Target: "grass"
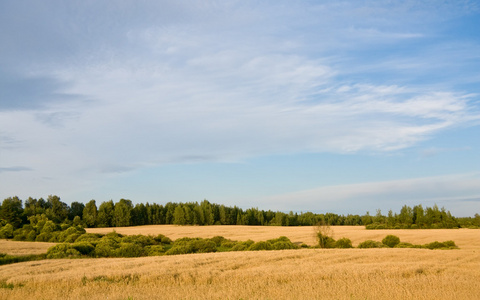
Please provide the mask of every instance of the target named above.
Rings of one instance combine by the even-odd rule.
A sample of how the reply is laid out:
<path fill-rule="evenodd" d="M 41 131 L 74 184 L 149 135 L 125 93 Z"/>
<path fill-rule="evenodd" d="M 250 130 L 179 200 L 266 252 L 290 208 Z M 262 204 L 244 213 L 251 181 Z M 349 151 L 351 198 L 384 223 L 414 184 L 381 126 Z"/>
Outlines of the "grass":
<path fill-rule="evenodd" d="M 250 239 L 256 242 L 277 238 L 281 236 L 286 236 L 293 242 L 299 244 L 303 243 L 312 246 L 317 244 L 315 232 L 315 228 L 310 226 L 298 227 L 262 226 L 230 226 L 226 225 L 212 226 L 187 226 L 165 225 L 150 225 L 148 226 L 106 228 L 92 228 L 86 229 L 88 233 L 107 233 L 115 231 L 121 234 L 130 235 L 138 234 L 149 235 L 163 234 L 173 240 L 185 237 L 194 237 L 211 238 L 215 236 L 222 236 L 228 239 L 243 241 Z M 402 242 L 407 242 L 415 244 L 426 244 L 436 241 L 442 241 L 453 240 L 460 249 L 480 249 L 480 231 L 473 229 L 420 229 L 416 230 L 408 229 L 401 229 L 367 230 L 362 226 L 331 226 L 333 236 L 336 240 L 345 237 L 350 239 L 355 248 L 360 243 L 367 240 L 373 240 L 381 242 L 383 238 L 388 235 L 394 235 L 399 237 Z"/>
<path fill-rule="evenodd" d="M 466 229 L 456 230 L 391 230 L 366 230 L 360 227 L 332 227 L 336 239 L 348 236 L 355 245 L 368 239 L 380 241 L 388 234 L 398 235 L 402 241 L 418 244 L 424 244 L 437 240 L 454 240 L 461 249 L 452 251 L 440 251 L 424 249 L 383 248 L 375 249 L 307 249 L 274 251 L 228 252 L 156 257 L 46 260 L 0 266 L 0 283 L 6 288 L 0 288 L 0 299 L 64 299 L 66 294 L 71 299 L 174 299 L 395 299 L 480 299 L 480 258 L 479 231 Z M 154 234 L 163 233 L 173 239 L 178 237 L 171 234 L 176 228 L 178 236 L 207 237 L 222 235 L 230 239 L 260 241 L 285 235 L 294 241 L 314 244 L 314 228 L 302 227 L 281 228 L 275 227 L 254 228 L 233 226 L 189 227 L 168 226 L 126 227 L 130 234 Z M 121 227 L 117 232 L 126 234 Z"/>

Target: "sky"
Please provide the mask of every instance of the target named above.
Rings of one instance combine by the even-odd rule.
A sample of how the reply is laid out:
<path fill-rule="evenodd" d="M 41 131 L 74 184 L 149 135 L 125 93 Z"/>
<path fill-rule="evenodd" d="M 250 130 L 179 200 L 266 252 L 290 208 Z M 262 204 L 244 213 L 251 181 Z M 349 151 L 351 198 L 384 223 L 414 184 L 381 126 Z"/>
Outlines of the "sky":
<path fill-rule="evenodd" d="M 375 213 L 377 209 L 398 212 L 403 205 L 443 206 L 455 216 L 472 216 L 480 210 L 480 1 L 86 1 L 24 1 L 0 0 L 0 199 L 17 196 L 23 199 L 58 195 L 65 203 L 130 199 L 134 203 L 153 203 L 209 201 L 230 206 L 300 212 L 351 214 Z"/>

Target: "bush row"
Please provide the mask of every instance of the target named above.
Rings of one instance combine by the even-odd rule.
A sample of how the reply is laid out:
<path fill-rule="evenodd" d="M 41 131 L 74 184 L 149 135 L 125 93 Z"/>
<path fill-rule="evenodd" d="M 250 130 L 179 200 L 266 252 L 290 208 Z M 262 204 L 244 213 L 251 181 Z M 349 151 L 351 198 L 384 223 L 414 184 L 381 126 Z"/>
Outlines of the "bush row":
<path fill-rule="evenodd" d="M 30 218 L 30 224 L 26 224 L 16 230 L 10 223 L 0 228 L 0 238 L 11 239 L 18 241 L 29 241 L 52 242 L 74 242 L 77 238 L 86 233 L 85 229 L 81 225 L 67 224 L 69 223 L 57 224 L 50 220 L 44 215 L 38 215 Z"/>
<path fill-rule="evenodd" d="M 9 255 L 4 253 L 0 253 L 0 265 L 13 264 L 11 263 L 23 262 L 28 261 L 45 259 L 46 258 L 45 254 L 25 255 L 18 256 L 14 255 Z"/>
<path fill-rule="evenodd" d="M 155 237 L 142 235 L 124 236 L 117 233 L 113 232 L 106 235 L 94 234 L 83 234 L 73 243 L 64 243 L 58 244 L 48 249 L 47 258 L 65 258 L 88 257 L 131 257 L 150 256 L 216 252 L 235 251 L 281 250 L 286 249 L 297 249 L 300 247 L 293 243 L 286 237 L 282 237 L 266 241 L 256 242 L 251 240 L 245 241 L 233 241 L 220 236 L 205 239 L 201 238 L 184 238 L 178 239 L 174 242 L 163 235 L 159 235 Z"/>
<path fill-rule="evenodd" d="M 454 241 L 450 241 L 440 242 L 437 241 L 430 243 L 422 245 L 417 245 L 409 243 L 401 242 L 399 237 L 392 235 L 387 235 L 382 241 L 382 242 L 370 240 L 367 240 L 361 243 L 356 247 L 361 248 L 410 248 L 437 249 L 458 249 Z M 317 232 L 317 237 L 319 242 L 318 247 L 321 248 L 353 248 L 351 240 L 347 238 L 343 238 L 336 241 L 331 237 L 324 234 L 325 233 Z"/>

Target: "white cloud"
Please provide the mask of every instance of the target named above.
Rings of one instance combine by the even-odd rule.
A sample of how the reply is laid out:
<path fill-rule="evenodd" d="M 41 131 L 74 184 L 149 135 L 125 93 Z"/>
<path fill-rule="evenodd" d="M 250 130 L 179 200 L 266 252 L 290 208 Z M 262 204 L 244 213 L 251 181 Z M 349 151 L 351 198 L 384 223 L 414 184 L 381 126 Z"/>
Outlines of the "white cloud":
<path fill-rule="evenodd" d="M 405 5 L 400 2 L 387 6 L 372 2 L 368 5 L 335 1 L 308 8 L 289 2 L 281 4 L 222 3 L 201 1 L 193 4 L 147 3 L 144 11 L 129 3 L 113 7 L 82 5 L 78 7 L 54 6 L 55 17 L 45 7 L 38 14 L 16 10 L 32 22 L 24 25 L 10 18 L 0 18 L 19 31 L 6 35 L 9 47 L 0 58 L 0 64 L 13 68 L 25 78 L 48 78 L 49 87 L 31 92 L 44 105 L 0 112 L 2 170 L 29 170 L 31 190 L 42 190 L 48 178 L 53 178 L 66 190 L 82 184 L 88 185 L 109 173 L 133 172 L 139 168 L 178 162 L 215 161 L 237 161 L 263 155 L 312 152 L 354 153 L 359 152 L 388 152 L 412 146 L 444 130 L 480 121 L 475 101 L 476 95 L 449 88 L 434 90 L 421 84 L 386 83 L 378 76 L 364 75 L 361 68 L 394 71 L 407 60 L 412 68 L 424 65 L 422 59 L 401 57 L 386 66 L 372 57 L 357 54 L 364 49 L 372 50 L 379 45 L 387 47 L 410 40 L 423 40 L 435 26 L 416 27 L 427 19 L 435 25 L 436 14 L 415 5 Z M 3 185 L 18 189 L 22 181 L 20 175 L 2 178 Z M 37 23 L 41 25 L 36 39 L 24 38 L 23 32 L 30 34 Z M 405 23 L 412 11 L 426 18 Z M 45 101 L 45 95 L 55 95 L 55 101 Z M 55 39 L 55 48 L 49 45 Z"/>
<path fill-rule="evenodd" d="M 381 209 L 384 214 L 390 209 L 398 212 L 403 205 L 408 205 L 412 206 L 420 204 L 431 207 L 435 203 L 441 207 L 443 206 L 457 216 L 471 216 L 475 213 L 480 211 L 480 173 L 475 173 L 398 180 L 327 186 L 291 193 L 266 197 L 260 200 L 260 203 L 269 209 L 328 212 L 364 214 L 367 210 L 374 213 L 376 209 Z"/>

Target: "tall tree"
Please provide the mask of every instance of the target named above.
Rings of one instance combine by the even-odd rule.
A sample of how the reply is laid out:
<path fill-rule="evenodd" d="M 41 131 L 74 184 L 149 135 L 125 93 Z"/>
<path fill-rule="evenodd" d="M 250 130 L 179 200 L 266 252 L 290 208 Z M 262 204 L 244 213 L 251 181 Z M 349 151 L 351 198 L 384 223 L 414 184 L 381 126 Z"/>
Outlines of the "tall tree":
<path fill-rule="evenodd" d="M 185 212 L 181 205 L 177 205 L 174 212 L 174 221 L 173 223 L 177 225 L 185 225 L 186 223 Z"/>
<path fill-rule="evenodd" d="M 69 219 L 72 220 L 77 216 L 80 218 L 82 218 L 83 214 L 83 209 L 84 211 L 85 206 L 83 203 L 77 202 L 76 201 L 71 204 L 68 216 Z"/>
<path fill-rule="evenodd" d="M 68 218 L 68 214 L 69 208 L 67 204 L 61 201 L 59 196 L 53 195 L 49 195 L 47 199 L 48 204 L 49 208 L 46 210 L 46 214 L 49 219 L 54 221 L 55 223 L 59 223 L 63 221 Z"/>
<path fill-rule="evenodd" d="M 115 205 L 114 211 L 115 221 L 115 225 L 116 227 L 129 226 L 131 225 L 131 212 L 133 208 L 133 206 L 131 200 L 125 199 L 120 199 Z"/>
<path fill-rule="evenodd" d="M 115 203 L 111 200 L 110 200 L 106 202 L 102 202 L 98 209 L 97 222 L 97 226 L 100 227 L 110 227 L 114 226 L 114 209 Z"/>
<path fill-rule="evenodd" d="M 23 213 L 22 200 L 15 196 L 16 197 L 11 197 L 3 200 L 2 204 L 0 208 L 0 218 L 5 224 L 9 223 L 15 228 L 19 228 L 22 223 L 22 217 Z"/>
<path fill-rule="evenodd" d="M 97 210 L 96 201 L 92 199 L 85 206 L 83 212 L 83 219 L 87 227 L 95 227 L 97 224 L 97 216 L 98 212 Z"/>

